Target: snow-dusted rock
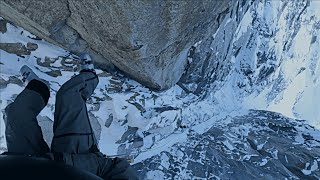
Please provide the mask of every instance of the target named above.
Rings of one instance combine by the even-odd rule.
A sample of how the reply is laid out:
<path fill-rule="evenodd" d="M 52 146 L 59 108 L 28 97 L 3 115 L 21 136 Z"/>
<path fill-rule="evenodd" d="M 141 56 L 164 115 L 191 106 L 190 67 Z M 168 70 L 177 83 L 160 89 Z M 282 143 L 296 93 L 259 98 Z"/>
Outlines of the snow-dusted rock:
<path fill-rule="evenodd" d="M 222 22 L 221 28 L 210 38 L 194 45 L 189 56 L 190 62 L 189 67 L 178 84 L 187 91 L 202 96 L 209 96 L 214 93 L 218 96 L 224 95 L 235 101 L 244 101 L 248 108 L 269 110 L 283 113 L 287 116 L 305 119 L 319 127 L 320 117 L 319 106 L 312 102 L 320 102 L 320 70 L 320 58 L 319 54 L 320 44 L 319 38 L 320 34 L 320 15 L 318 10 L 320 6 L 319 1 L 266 1 L 254 1 L 250 7 L 250 1 L 244 4 L 237 4 L 233 7 L 233 11 L 228 14 Z"/>
<path fill-rule="evenodd" d="M 53 120 L 49 118 L 46 116 L 39 115 L 37 118 L 39 126 L 40 126 L 43 134 L 43 137 L 45 141 L 48 145 L 50 148 L 53 137 Z"/>
<path fill-rule="evenodd" d="M 211 127 L 207 132 L 200 134 L 191 131 L 188 137 L 188 141 L 184 143 L 178 143 L 165 152 L 151 157 L 134 165 L 135 169 L 139 169 L 141 179 L 148 179 L 151 173 L 162 172 L 160 179 L 196 179 L 200 178 L 207 179 L 291 179 L 318 179 L 320 176 L 320 171 L 318 167 L 320 163 L 319 155 L 320 151 L 319 131 L 308 125 L 303 121 L 297 121 L 287 118 L 280 114 L 266 111 L 251 110 L 248 114 L 234 117 L 230 124 Z"/>

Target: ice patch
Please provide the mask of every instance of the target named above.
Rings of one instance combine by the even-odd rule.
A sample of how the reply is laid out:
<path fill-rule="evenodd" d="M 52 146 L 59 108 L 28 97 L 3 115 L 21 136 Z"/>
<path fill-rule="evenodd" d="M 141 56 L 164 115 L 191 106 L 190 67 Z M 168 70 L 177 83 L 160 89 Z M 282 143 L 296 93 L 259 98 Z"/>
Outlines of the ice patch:
<path fill-rule="evenodd" d="M 311 163 L 306 163 L 305 168 L 306 169 L 300 170 L 304 173 L 302 174 L 309 175 L 314 171 L 318 170 L 319 167 L 318 164 L 317 160 L 315 160 L 310 164 Z"/>
<path fill-rule="evenodd" d="M 265 166 L 267 164 L 268 160 L 266 159 L 262 159 L 262 162 L 258 165 L 261 166 Z"/>

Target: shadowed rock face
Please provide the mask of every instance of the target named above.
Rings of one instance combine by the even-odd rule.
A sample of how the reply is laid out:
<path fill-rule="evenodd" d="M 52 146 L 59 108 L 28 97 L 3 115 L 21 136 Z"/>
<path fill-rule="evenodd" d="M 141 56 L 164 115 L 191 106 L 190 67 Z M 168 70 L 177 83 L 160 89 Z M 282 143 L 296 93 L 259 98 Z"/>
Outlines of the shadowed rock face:
<path fill-rule="evenodd" d="M 156 89 L 165 89 L 174 85 L 180 78 L 185 68 L 188 51 L 193 44 L 210 36 L 218 29 L 219 25 L 218 21 L 228 12 L 232 0 L 222 1 L 217 2 L 209 0 L 201 1 L 132 1 L 107 1 L 97 0 L 81 1 L 71 0 L 65 1 L 61 0 L 53 1 L 48 0 L 42 1 L 27 0 L 23 1 L 14 1 L 4 0 L 1 5 L 6 7 L 0 15 L 21 26 L 35 34 L 50 41 L 60 45 L 75 53 L 86 51 L 93 55 L 100 67 L 107 69 L 114 65 L 121 70 L 135 79 L 147 86 Z"/>
<path fill-rule="evenodd" d="M 232 56 L 236 50 L 232 49 L 234 48 L 233 40 L 234 42 L 234 35 L 235 35 L 240 23 L 250 7 L 252 7 L 253 1 L 240 1 L 232 3 L 226 15 L 217 20 L 218 25 L 220 28 L 216 31 L 214 35 L 198 43 L 191 47 L 188 57 L 189 58 L 189 62 L 183 75 L 178 83 L 185 91 L 198 95 L 204 94 L 209 84 L 213 84 L 213 87 L 217 85 L 213 83 L 223 81 L 226 76 L 230 73 L 231 65 L 229 64 Z M 253 59 L 248 59 L 249 61 Z"/>

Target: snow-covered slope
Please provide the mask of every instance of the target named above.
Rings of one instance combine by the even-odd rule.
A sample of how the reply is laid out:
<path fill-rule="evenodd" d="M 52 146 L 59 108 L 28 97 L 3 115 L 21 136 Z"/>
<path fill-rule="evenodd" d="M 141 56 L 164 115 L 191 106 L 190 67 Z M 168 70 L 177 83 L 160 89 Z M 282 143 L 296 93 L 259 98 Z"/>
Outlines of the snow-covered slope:
<path fill-rule="evenodd" d="M 234 49 L 237 49 L 237 53 L 231 59 L 233 73 L 229 78 L 230 82 L 226 83 L 226 87 L 239 91 L 233 95 L 240 97 L 241 101 L 244 101 L 246 106 L 251 109 L 263 109 L 278 112 L 290 117 L 308 120 L 313 126 L 320 128 L 320 107 L 318 103 L 320 100 L 320 55 L 319 51 L 320 47 L 320 1 L 267 1 L 263 3 L 254 3 L 250 10 L 245 16 L 236 33 L 233 42 Z"/>
<path fill-rule="evenodd" d="M 143 151 L 155 145 L 155 141 L 159 144 L 165 144 L 164 149 L 171 146 L 171 144 L 167 144 L 166 139 L 174 137 L 177 133 L 183 134 L 182 129 L 197 124 L 197 117 L 193 114 L 199 114 L 199 116 L 212 116 L 213 112 L 206 108 L 212 107 L 204 102 L 198 102 L 203 105 L 198 104 L 196 96 L 185 94 L 182 89 L 176 86 L 164 92 L 154 92 L 144 87 L 140 84 L 132 80 L 126 78 L 120 74 L 111 75 L 110 73 L 97 70 L 100 81 L 94 94 L 88 102 L 89 115 L 91 119 L 96 125 L 95 129 L 101 142 L 100 147 L 103 152 L 109 155 L 122 154 L 126 154 L 132 150 L 131 146 Z M 5 147 L 3 113 L 4 109 L 15 97 L 23 89 L 23 85 L 19 78 L 19 70 L 22 65 L 26 64 L 33 68 L 36 74 L 50 82 L 51 90 L 51 95 L 48 104 L 39 116 L 40 125 L 44 121 L 50 120 L 53 121 L 53 116 L 55 99 L 55 95 L 61 85 L 77 73 L 78 64 L 77 57 L 62 49 L 37 38 L 24 30 L 7 23 L 7 33 L 0 33 L 1 43 L 20 43 L 26 46 L 28 42 L 38 44 L 38 48 L 29 55 L 17 55 L 1 50 L 1 117 L 1 137 L 2 151 Z M 190 116 L 187 121 L 183 121 L 181 116 Z M 180 140 L 173 138 L 173 145 Z M 45 140 L 50 144 L 50 139 Z"/>
<path fill-rule="evenodd" d="M 320 108 L 318 104 L 320 96 L 320 69 L 319 41 L 320 29 L 319 1 L 292 1 L 288 0 L 278 1 L 262 0 L 264 1 L 245 1 L 246 3 L 235 4 L 234 8 L 221 23 L 219 30 L 210 38 L 196 44 L 191 50 L 189 56 L 189 66 L 179 85 L 188 91 L 207 98 L 214 97 L 219 100 L 225 100 L 222 104 L 233 102 L 228 104 L 240 104 L 250 109 L 257 109 L 275 111 L 290 117 L 308 120 L 313 126 L 320 127 Z"/>
<path fill-rule="evenodd" d="M 320 100 L 319 77 L 319 27 L 320 16 L 317 10 L 320 3 L 316 1 L 297 2 L 285 1 L 267 1 L 254 3 L 244 17 L 231 39 L 233 44 L 224 57 L 231 57 L 222 60 L 215 66 L 220 68 L 209 70 L 214 74 L 207 74 L 206 78 L 210 78 L 217 74 L 224 75 L 207 84 L 205 91 L 199 96 L 187 92 L 178 85 L 164 92 L 154 92 L 120 74 L 112 74 L 97 70 L 100 81 L 95 93 L 88 102 L 89 115 L 102 152 L 110 156 L 115 155 L 134 158 L 134 167 L 139 170 L 142 179 L 192 179 L 197 178 L 210 179 L 250 179 L 254 178 L 269 179 L 277 179 L 320 178 L 320 131 L 309 124 L 319 128 L 320 106 L 316 103 Z M 30 65 L 40 77 L 49 80 L 51 87 L 51 96 L 48 104 L 37 119 L 43 130 L 46 142 L 51 144 L 55 94 L 62 84 L 76 73 L 78 66 L 77 57 L 62 49 L 39 39 L 22 29 L 6 23 L 6 33 L 0 33 L 0 43 L 20 43 L 25 46 L 29 43 L 38 44 L 36 50 L 30 50 L 30 55 L 18 55 L 0 50 L 0 91 L 1 101 L 0 128 L 0 152 L 7 150 L 4 134 L 3 110 L 24 87 L 17 72 L 24 63 Z M 225 19 L 223 23 L 228 24 L 235 19 Z M 208 48 L 216 55 L 215 48 Z M 200 53 L 202 44 L 196 49 Z M 307 119 L 305 121 L 295 119 Z"/>

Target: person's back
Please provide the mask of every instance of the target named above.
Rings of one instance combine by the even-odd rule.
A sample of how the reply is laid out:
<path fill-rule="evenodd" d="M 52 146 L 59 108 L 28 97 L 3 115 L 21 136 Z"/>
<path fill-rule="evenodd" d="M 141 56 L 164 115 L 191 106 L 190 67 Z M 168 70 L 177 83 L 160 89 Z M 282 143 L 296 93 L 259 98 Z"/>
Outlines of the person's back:
<path fill-rule="evenodd" d="M 91 126 L 86 107 L 86 101 L 93 93 L 99 81 L 94 69 L 92 61 L 89 55 L 85 54 L 81 57 L 81 66 L 79 75 L 74 76 L 70 80 L 63 84 L 57 93 L 56 98 L 53 129 L 54 135 L 50 149 L 43 138 L 41 129 L 38 124 L 36 118 L 39 113 L 46 105 L 50 96 L 49 84 L 46 80 L 41 79 L 27 66 L 23 66 L 20 71 L 27 86 L 16 98 L 13 103 L 9 104 L 5 110 L 6 137 L 8 150 L 7 155 L 26 155 L 34 157 L 45 157 L 60 163 L 72 166 L 89 172 L 105 179 L 138 179 L 136 172 L 125 159 L 117 158 L 107 158 L 99 151 L 96 139 Z"/>

